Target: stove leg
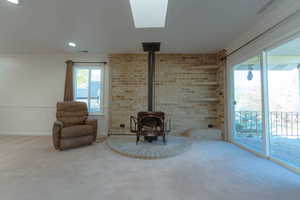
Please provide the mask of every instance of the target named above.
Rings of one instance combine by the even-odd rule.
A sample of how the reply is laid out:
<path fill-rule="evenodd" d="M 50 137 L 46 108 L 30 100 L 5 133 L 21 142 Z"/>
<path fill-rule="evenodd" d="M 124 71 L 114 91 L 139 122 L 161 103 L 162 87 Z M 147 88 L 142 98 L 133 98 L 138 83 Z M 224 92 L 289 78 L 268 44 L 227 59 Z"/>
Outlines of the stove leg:
<path fill-rule="evenodd" d="M 136 145 L 138 145 L 139 139 L 139 135 L 137 135 L 136 141 Z"/>

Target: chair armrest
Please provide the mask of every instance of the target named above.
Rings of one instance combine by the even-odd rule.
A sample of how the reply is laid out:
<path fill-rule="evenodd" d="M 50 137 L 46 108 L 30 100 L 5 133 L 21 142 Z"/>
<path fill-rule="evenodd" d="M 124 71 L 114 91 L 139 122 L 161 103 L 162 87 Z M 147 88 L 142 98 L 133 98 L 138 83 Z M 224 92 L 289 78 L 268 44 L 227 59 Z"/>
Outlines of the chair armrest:
<path fill-rule="evenodd" d="M 57 119 L 54 123 L 54 126 L 58 126 L 62 128 L 63 128 L 63 122 L 58 120 Z"/>
<path fill-rule="evenodd" d="M 86 122 L 87 125 L 91 125 L 93 128 L 94 141 L 96 141 L 97 135 L 97 128 L 98 124 L 96 119 L 87 119 Z"/>
<path fill-rule="evenodd" d="M 61 132 L 61 131 L 63 128 L 63 124 L 62 122 L 57 120 L 57 121 L 54 122 L 52 131 L 53 135 L 52 134 L 53 142 L 55 149 L 60 149 Z"/>

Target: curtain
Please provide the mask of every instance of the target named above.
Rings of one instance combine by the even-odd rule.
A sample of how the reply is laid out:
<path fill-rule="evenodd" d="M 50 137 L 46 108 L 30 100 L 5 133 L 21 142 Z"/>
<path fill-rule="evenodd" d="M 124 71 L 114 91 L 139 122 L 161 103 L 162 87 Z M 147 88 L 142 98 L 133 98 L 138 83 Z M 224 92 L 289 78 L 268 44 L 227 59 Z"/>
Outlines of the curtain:
<path fill-rule="evenodd" d="M 66 75 L 65 84 L 64 97 L 64 101 L 73 101 L 73 68 L 74 62 L 72 60 L 68 60 L 67 62 L 66 60 Z"/>

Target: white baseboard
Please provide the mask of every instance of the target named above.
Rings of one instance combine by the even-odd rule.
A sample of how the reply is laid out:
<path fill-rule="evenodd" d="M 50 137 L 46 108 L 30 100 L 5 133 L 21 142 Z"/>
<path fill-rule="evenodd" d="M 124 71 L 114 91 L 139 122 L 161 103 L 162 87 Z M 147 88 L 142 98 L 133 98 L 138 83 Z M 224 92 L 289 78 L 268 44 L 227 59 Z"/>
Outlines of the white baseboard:
<path fill-rule="evenodd" d="M 37 131 L 25 132 L 26 131 L 22 132 L 6 131 L 0 131 L 0 135 L 11 135 L 18 136 L 16 135 L 23 136 L 50 136 L 53 134 L 50 132 L 42 132 L 38 131 L 37 133 Z"/>

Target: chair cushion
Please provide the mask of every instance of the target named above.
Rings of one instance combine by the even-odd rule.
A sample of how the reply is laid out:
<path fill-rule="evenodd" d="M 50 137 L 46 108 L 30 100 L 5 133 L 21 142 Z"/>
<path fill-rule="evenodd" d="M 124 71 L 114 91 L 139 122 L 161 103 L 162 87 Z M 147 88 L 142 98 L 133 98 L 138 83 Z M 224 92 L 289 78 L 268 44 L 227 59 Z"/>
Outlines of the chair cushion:
<path fill-rule="evenodd" d="M 88 117 L 62 117 L 64 118 L 59 118 L 59 120 L 63 122 L 63 126 L 66 127 L 74 126 L 75 125 L 84 125 L 87 118 Z"/>
<path fill-rule="evenodd" d="M 92 135 L 93 133 L 93 127 L 90 125 L 75 125 L 77 126 L 73 126 L 67 127 L 62 129 L 61 133 L 61 137 L 64 138 L 68 138 L 79 137 L 83 136 Z"/>

